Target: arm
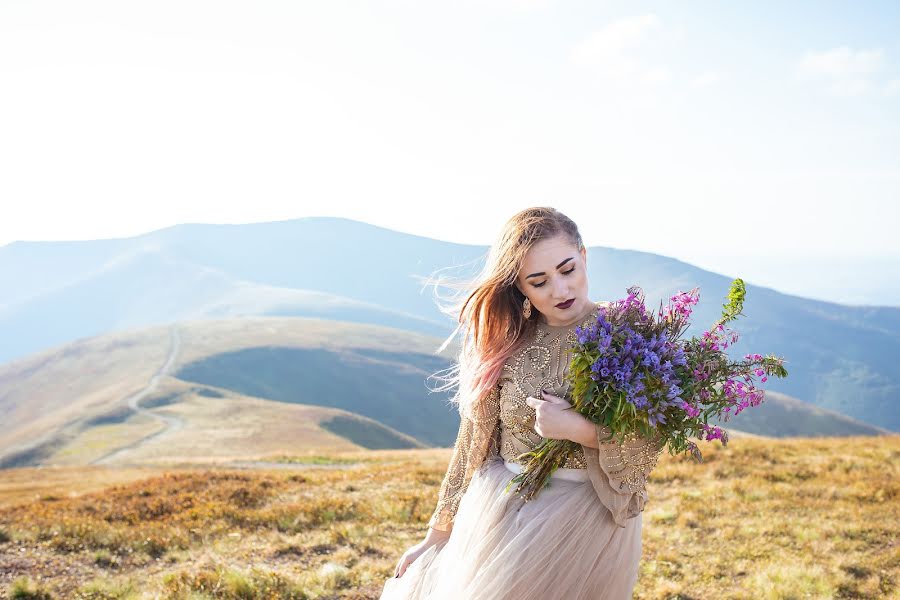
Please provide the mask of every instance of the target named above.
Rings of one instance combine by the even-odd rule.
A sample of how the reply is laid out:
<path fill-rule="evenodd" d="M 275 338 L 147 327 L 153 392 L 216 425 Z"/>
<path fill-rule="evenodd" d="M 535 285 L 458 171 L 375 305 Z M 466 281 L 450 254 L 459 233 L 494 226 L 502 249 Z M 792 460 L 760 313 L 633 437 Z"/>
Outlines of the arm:
<path fill-rule="evenodd" d="M 428 524 L 431 529 L 450 532 L 461 500 L 475 471 L 489 454 L 493 446 L 496 428 L 499 418 L 499 404 L 500 386 L 498 382 L 492 389 L 485 400 L 474 407 L 475 414 L 471 416 L 462 416 L 448 469 L 441 484 L 437 505 Z"/>
<path fill-rule="evenodd" d="M 579 415 L 580 418 L 570 439 L 584 446 L 586 453 L 588 448 L 593 449 L 599 449 L 599 442 L 597 428 L 588 418 Z"/>
<path fill-rule="evenodd" d="M 626 527 L 626 519 L 638 516 L 643 510 L 648 498 L 645 484 L 649 475 L 655 467 L 665 446 L 665 440 L 662 434 L 647 438 L 637 433 L 629 434 L 621 444 L 612 439 L 606 440 L 610 433 L 610 429 L 604 425 L 589 424 L 594 436 L 583 445 L 589 478 L 602 503 L 611 511 L 613 518 L 620 527 Z"/>

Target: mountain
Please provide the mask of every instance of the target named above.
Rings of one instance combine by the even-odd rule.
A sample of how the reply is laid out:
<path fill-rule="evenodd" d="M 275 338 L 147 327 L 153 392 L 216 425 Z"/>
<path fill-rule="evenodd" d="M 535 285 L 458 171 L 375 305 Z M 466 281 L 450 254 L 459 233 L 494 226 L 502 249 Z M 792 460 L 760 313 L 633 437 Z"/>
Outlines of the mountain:
<path fill-rule="evenodd" d="M 0 249 L 0 361 L 11 361 L 79 339 L 107 333 L 180 321 L 252 316 L 299 316 L 395 327 L 430 336 L 448 336 L 455 324 L 438 310 L 430 294 L 423 294 L 422 279 L 447 266 L 455 276 L 473 275 L 480 269 L 487 247 L 455 244 L 402 233 L 348 219 L 315 217 L 284 221 L 241 225 L 179 225 L 132 238 L 79 242 L 15 242 Z M 784 380 L 770 379 L 764 388 L 873 425 L 900 432 L 900 412 L 895 408 L 900 391 L 900 371 L 893 365 L 900 352 L 900 309 L 891 307 L 855 307 L 792 296 L 747 282 L 747 296 L 742 317 L 732 324 L 742 338 L 728 350 L 735 360 L 750 351 L 784 357 L 790 376 Z M 700 302 L 695 308 L 695 325 L 686 335 L 698 334 L 717 318 L 733 277 L 705 271 L 678 260 L 643 252 L 592 246 L 587 254 L 592 298 L 609 300 L 624 296 L 627 286 L 642 284 L 650 307 L 680 290 L 700 287 Z"/>
<path fill-rule="evenodd" d="M 397 329 L 326 320 L 256 317 L 243 319 L 197 321 L 95 337 L 0 366 L 0 414 L 5 415 L 0 434 L 0 467 L 30 464 L 84 464 L 97 462 L 202 460 L 227 456 L 246 458 L 261 454 L 299 454 L 322 451 L 441 446 L 453 444 L 459 419 L 446 401 L 447 395 L 426 390 L 424 379 L 450 362 L 432 352 L 440 340 Z M 208 380 L 210 385 L 197 385 L 188 378 Z M 255 394 L 238 391 L 252 386 Z"/>
<path fill-rule="evenodd" d="M 451 364 L 452 346 L 441 355 L 433 354 L 441 339 L 393 328 L 321 319 L 265 317 L 187 322 L 98 336 L 0 366 L 0 414 L 5 415 L 0 434 L 0 467 L 32 465 L 167 464 L 256 459 L 277 455 L 302 455 L 370 449 L 445 447 L 453 444 L 459 424 L 458 413 L 447 403 L 448 394 L 426 388 L 430 376 Z M 725 427 L 739 436 L 745 433 L 768 436 L 879 435 L 886 431 L 769 391 L 763 405 L 745 411 Z"/>

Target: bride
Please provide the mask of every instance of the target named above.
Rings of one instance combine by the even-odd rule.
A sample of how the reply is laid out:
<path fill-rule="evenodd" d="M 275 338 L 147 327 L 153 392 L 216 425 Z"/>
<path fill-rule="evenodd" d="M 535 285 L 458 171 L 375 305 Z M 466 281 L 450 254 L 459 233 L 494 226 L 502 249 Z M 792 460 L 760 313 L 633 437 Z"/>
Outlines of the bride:
<path fill-rule="evenodd" d="M 384 582 L 381 599 L 476 600 L 631 599 L 642 552 L 642 512 L 648 499 L 645 483 L 665 446 L 660 438 L 647 439 L 632 433 L 624 442 L 604 441 L 610 431 L 569 409 L 568 351 L 576 342 L 576 328 L 591 326 L 606 303 L 589 300 L 586 249 L 575 222 L 551 207 L 536 207 L 521 211 L 508 220 L 490 252 L 483 274 L 456 311 L 463 337 L 453 399 L 461 415 L 459 431 L 425 538 L 401 555 L 392 578 Z M 574 440 L 579 446 L 553 474 L 547 486 L 525 503 L 507 483 L 523 468 L 518 456 L 534 448 L 544 438 Z"/>

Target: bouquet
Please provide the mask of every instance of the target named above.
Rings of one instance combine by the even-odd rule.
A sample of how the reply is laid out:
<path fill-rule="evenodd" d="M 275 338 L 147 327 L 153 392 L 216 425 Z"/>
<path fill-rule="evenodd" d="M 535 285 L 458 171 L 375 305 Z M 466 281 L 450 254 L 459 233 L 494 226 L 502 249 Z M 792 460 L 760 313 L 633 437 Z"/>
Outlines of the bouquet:
<path fill-rule="evenodd" d="M 764 383 L 769 376 L 787 377 L 783 359 L 771 355 L 747 354 L 739 361 L 731 361 L 724 351 L 740 337 L 725 325 L 741 314 L 745 293 L 743 280 L 734 279 L 721 318 L 699 336 L 684 340 L 679 339 L 688 326 L 692 308 L 699 300 L 698 288 L 672 296 L 666 308 L 661 304 L 656 317 L 644 307 L 644 294 L 638 286 L 628 288 L 628 296 L 600 309 L 595 324 L 574 330 L 577 338 L 567 377 L 571 383 L 573 408 L 594 423 L 608 427 L 612 433 L 606 440 L 616 439 L 619 444 L 629 435 L 637 432 L 648 439 L 659 435 L 672 455 L 689 452 L 697 462 L 702 462 L 702 454 L 691 438 L 719 441 L 727 447 L 728 432 L 707 423 L 711 415 L 726 421 L 748 407 L 760 405 L 765 394 L 753 384 L 754 375 Z M 571 440 L 545 439 L 533 450 L 517 457 L 525 462 L 523 469 L 507 486 L 518 484 L 516 490 L 527 501 L 548 483 L 551 475 L 579 445 Z"/>

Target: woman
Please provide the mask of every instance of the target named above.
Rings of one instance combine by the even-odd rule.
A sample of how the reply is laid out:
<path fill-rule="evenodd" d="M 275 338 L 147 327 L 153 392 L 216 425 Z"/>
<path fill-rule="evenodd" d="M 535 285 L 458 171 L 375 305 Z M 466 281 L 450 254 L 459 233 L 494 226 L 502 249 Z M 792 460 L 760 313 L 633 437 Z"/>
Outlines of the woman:
<path fill-rule="evenodd" d="M 549 207 L 528 208 L 510 218 L 492 249 L 480 281 L 458 309 L 460 327 L 464 332 L 453 401 L 459 404 L 460 428 L 425 540 L 406 550 L 383 588 L 381 599 L 525 600 L 630 598 L 637 579 L 641 552 L 642 511 L 648 498 L 644 482 L 661 454 L 663 441 L 632 435 L 621 443 L 601 441 L 610 433 L 569 408 L 567 369 L 577 326 L 590 326 L 604 303 L 589 300 L 586 250 L 576 225 L 568 217 Z M 523 467 L 517 456 L 534 448 L 544 437 L 577 441 L 578 449 L 552 475 L 550 483 L 526 503 L 507 484 Z"/>

